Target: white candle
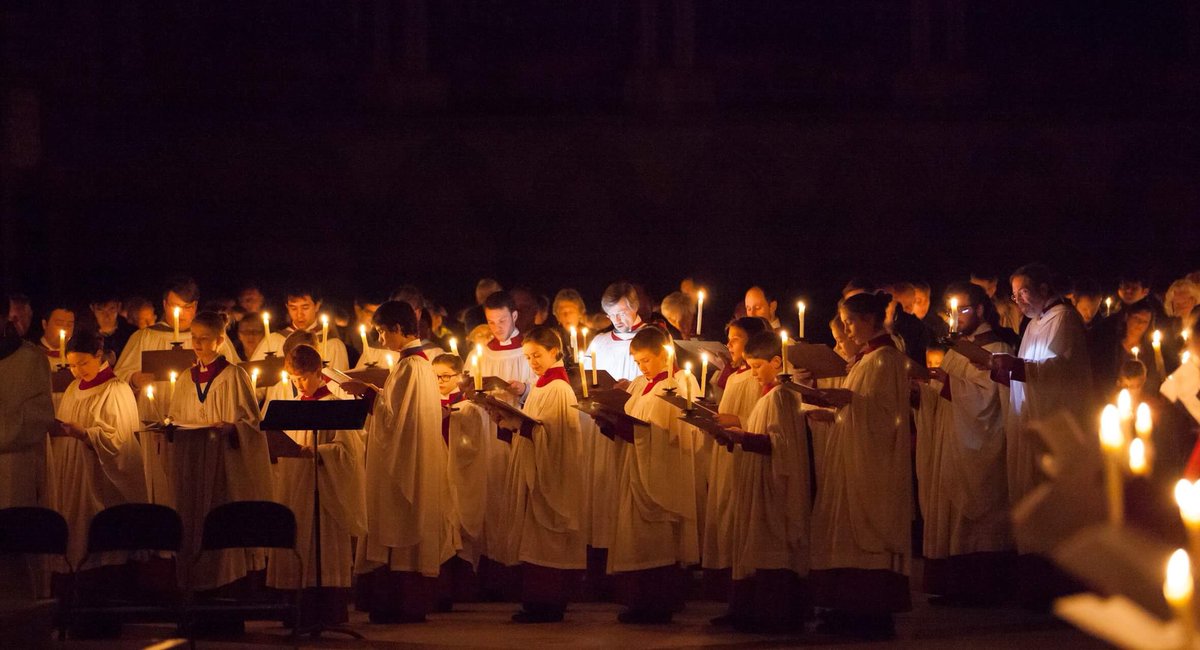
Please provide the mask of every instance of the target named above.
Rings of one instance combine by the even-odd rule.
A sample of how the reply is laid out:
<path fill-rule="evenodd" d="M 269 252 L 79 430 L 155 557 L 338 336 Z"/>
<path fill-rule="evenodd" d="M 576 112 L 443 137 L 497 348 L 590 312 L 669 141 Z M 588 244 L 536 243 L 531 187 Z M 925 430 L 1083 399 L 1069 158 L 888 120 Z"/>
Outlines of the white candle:
<path fill-rule="evenodd" d="M 1165 366 L 1161 350 L 1162 334 L 1158 329 L 1152 332 L 1152 346 L 1154 354 L 1154 358 L 1156 369 L 1161 379 L 1165 374 Z"/>
<path fill-rule="evenodd" d="M 582 336 L 582 340 L 581 342 L 584 349 L 586 349 L 588 345 L 587 336 L 588 338 L 589 328 L 583 327 L 581 331 Z"/>
<path fill-rule="evenodd" d="M 365 324 L 359 324 L 359 331 L 363 353 L 365 354 L 368 349 L 368 342 L 367 329 Z"/>
<path fill-rule="evenodd" d="M 575 325 L 571 325 L 569 329 L 571 341 L 571 349 L 576 352 L 580 351 L 579 350 L 578 343 L 578 331 Z"/>
<path fill-rule="evenodd" d="M 1200 560 L 1200 498 L 1200 494 L 1197 494 L 1199 486 L 1186 479 L 1180 479 L 1175 485 L 1174 496 L 1180 512 L 1181 519 L 1185 526 L 1192 557 Z"/>
<path fill-rule="evenodd" d="M 482 347 L 477 344 L 475 353 L 472 357 L 472 374 L 474 385 L 476 391 L 482 391 L 483 387 L 483 379 L 480 370 L 479 363 L 479 359 L 482 352 Z"/>
<path fill-rule="evenodd" d="M 180 341 L 180 322 L 181 308 L 177 306 L 173 310 L 173 318 L 174 322 L 173 327 L 173 332 L 174 336 L 173 341 Z"/>
<path fill-rule="evenodd" d="M 588 388 L 588 384 L 584 362 L 585 356 L 581 351 L 578 355 L 578 360 L 581 383 L 582 395 L 585 399 L 589 397 Z"/>
<path fill-rule="evenodd" d="M 1183 648 L 1193 648 L 1195 641 L 1195 627 L 1193 605 L 1194 580 L 1191 564 L 1193 560 L 1185 550 L 1177 549 L 1170 557 L 1167 566 L 1163 589 L 1164 597 L 1175 613 L 1183 630 Z"/>
<path fill-rule="evenodd" d="M 1137 407 L 1135 418 L 1135 429 L 1136 433 L 1139 438 L 1144 438 L 1148 437 L 1152 429 L 1152 414 L 1149 405 L 1143 402 Z"/>
<path fill-rule="evenodd" d="M 782 373 L 786 375 L 790 374 L 788 370 L 788 359 L 787 355 L 788 341 L 788 334 L 786 330 L 780 331 L 781 347 Z"/>
<path fill-rule="evenodd" d="M 704 290 L 699 290 L 698 295 L 696 325 L 696 330 L 695 334 L 698 339 L 700 337 L 702 330 L 702 322 L 704 302 L 706 295 Z"/>
<path fill-rule="evenodd" d="M 178 374 L 176 371 L 170 371 L 169 376 L 169 392 L 168 403 L 173 402 L 173 398 L 175 390 Z"/>
<path fill-rule="evenodd" d="M 673 364 L 674 350 L 672 345 L 663 345 L 666 352 L 667 358 L 666 368 L 667 378 L 669 381 L 673 376 Z"/>
<path fill-rule="evenodd" d="M 60 357 L 60 365 L 66 365 L 66 333 L 65 329 L 59 329 L 60 339 L 59 349 Z"/>
<path fill-rule="evenodd" d="M 289 375 L 287 371 L 281 371 L 280 376 L 280 381 L 285 387 L 289 385 Z"/>
<path fill-rule="evenodd" d="M 1104 301 L 1106 310 L 1105 315 L 1107 317 L 1111 315 L 1112 297 L 1106 297 Z"/>
<path fill-rule="evenodd" d="M 250 372 L 252 387 L 252 391 L 256 391 L 257 387 L 257 382 L 261 371 L 257 367 L 252 369 L 251 374 Z"/>
<path fill-rule="evenodd" d="M 1130 351 L 1131 351 L 1132 356 L 1136 359 L 1140 359 L 1140 348 L 1137 346 L 1133 346 Z"/>
<path fill-rule="evenodd" d="M 798 321 L 798 332 L 797 339 L 800 340 L 804 339 L 805 335 L 805 319 L 806 305 L 804 301 L 797 301 Z"/>
<path fill-rule="evenodd" d="M 950 310 L 950 332 L 956 334 L 959 330 L 959 322 L 958 299 L 954 297 L 949 300 Z"/>
<path fill-rule="evenodd" d="M 1125 439 L 1131 438 L 1134 432 L 1133 423 L 1134 414 L 1131 395 L 1127 389 L 1122 389 L 1118 395 L 1116 406 L 1119 418 L 1122 434 Z"/>
<path fill-rule="evenodd" d="M 264 328 L 264 333 L 265 339 L 264 344 L 266 353 L 271 353 L 270 344 L 270 313 L 265 311 L 262 314 L 262 320 Z"/>
<path fill-rule="evenodd" d="M 1148 467 L 1145 444 L 1142 438 L 1134 438 L 1129 445 L 1129 466 L 1131 474 L 1138 476 L 1146 475 Z"/>
<path fill-rule="evenodd" d="M 706 397 L 706 384 L 709 360 L 708 352 L 703 352 L 701 355 L 701 365 L 700 388 L 700 398 L 702 399 Z"/>
<path fill-rule="evenodd" d="M 458 345 L 456 338 L 453 337 L 449 339 L 450 350 L 452 355 L 459 356 Z"/>
<path fill-rule="evenodd" d="M 1110 404 L 1105 407 L 1101 414 L 1100 441 L 1105 457 L 1105 478 L 1108 501 L 1109 522 L 1113 525 L 1119 525 L 1123 522 L 1124 508 L 1124 499 L 1121 469 L 1124 440 L 1118 408 Z"/>
<path fill-rule="evenodd" d="M 329 319 L 327 315 L 321 314 L 320 319 L 322 324 L 321 345 L 321 356 L 323 360 L 328 358 L 328 345 L 327 347 L 329 328 Z"/>
<path fill-rule="evenodd" d="M 691 376 L 693 367 L 691 362 L 685 362 L 684 368 L 688 376 L 689 377 L 685 377 L 685 389 L 686 401 L 690 410 L 691 404 L 693 398 L 691 386 L 692 384 L 690 375 Z"/>
<path fill-rule="evenodd" d="M 590 353 L 591 368 L 592 378 L 592 384 L 598 385 L 598 379 L 597 356 L 595 351 Z"/>

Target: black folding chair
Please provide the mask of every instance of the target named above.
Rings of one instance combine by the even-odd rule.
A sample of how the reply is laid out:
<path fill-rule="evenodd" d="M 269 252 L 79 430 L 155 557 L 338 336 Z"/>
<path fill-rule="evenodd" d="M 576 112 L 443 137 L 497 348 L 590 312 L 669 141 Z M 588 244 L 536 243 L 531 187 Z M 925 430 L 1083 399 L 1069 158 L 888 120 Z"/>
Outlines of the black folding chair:
<path fill-rule="evenodd" d="M 70 571 L 71 566 L 66 554 L 67 550 L 68 528 L 66 521 L 58 512 L 47 508 L 35 507 L 13 507 L 0 510 L 0 555 L 24 556 L 31 555 L 60 555 Z M 30 598 L 37 598 L 39 591 L 38 580 L 44 573 L 40 568 L 29 565 L 28 571 L 31 582 Z M 59 626 L 60 639 L 64 636 L 65 628 Z M 59 609 L 64 608 L 61 599 L 58 604 Z"/>
<path fill-rule="evenodd" d="M 182 522 L 177 512 L 167 506 L 145 503 L 129 503 L 110 507 L 98 513 L 90 523 L 87 542 L 87 552 L 81 566 L 86 566 L 88 559 L 97 554 L 109 552 L 163 551 L 176 552 L 180 548 L 182 536 Z M 177 598 L 165 603 L 138 603 L 119 599 L 85 606 L 79 603 L 78 578 L 73 582 L 72 597 L 65 616 L 70 622 L 86 616 L 102 616 L 106 619 L 122 622 L 150 622 L 169 621 L 179 624 L 182 616 L 181 604 Z"/>
<path fill-rule="evenodd" d="M 302 568 L 301 585 L 304 584 L 303 561 L 295 547 L 297 525 L 293 512 L 283 504 L 267 501 L 236 501 L 212 509 L 205 518 L 200 552 L 189 567 L 189 584 L 191 580 L 190 573 L 203 552 L 234 549 L 274 548 L 291 550 Z M 276 620 L 281 614 L 290 613 L 293 624 L 293 638 L 301 627 L 300 614 L 300 589 L 291 603 L 283 603 L 276 600 L 245 600 L 223 599 L 218 601 L 198 603 L 191 599 L 187 608 L 189 623 L 194 621 L 195 615 L 217 613 L 236 614 L 244 620 Z"/>

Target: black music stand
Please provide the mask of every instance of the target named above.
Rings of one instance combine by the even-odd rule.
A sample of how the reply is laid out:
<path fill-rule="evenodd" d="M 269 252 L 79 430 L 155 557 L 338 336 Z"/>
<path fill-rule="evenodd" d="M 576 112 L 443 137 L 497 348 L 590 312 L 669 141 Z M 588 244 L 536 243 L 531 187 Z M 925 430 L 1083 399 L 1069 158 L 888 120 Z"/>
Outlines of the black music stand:
<path fill-rule="evenodd" d="M 259 427 L 263 431 L 307 430 L 311 432 L 311 439 L 313 478 L 313 525 L 315 568 L 315 586 L 319 591 L 322 587 L 321 522 L 317 447 L 319 430 L 354 430 L 363 428 L 368 414 L 369 401 L 357 400 L 315 400 L 311 401 L 277 400 L 270 402 Z M 344 634 L 360 640 L 364 638 L 361 634 L 344 627 L 327 625 L 318 619 L 312 626 L 302 631 L 298 628 L 301 622 L 296 620 L 297 632 L 310 634 L 316 639 L 324 632 L 334 632 Z M 300 589 L 305 589 L 302 583 Z"/>

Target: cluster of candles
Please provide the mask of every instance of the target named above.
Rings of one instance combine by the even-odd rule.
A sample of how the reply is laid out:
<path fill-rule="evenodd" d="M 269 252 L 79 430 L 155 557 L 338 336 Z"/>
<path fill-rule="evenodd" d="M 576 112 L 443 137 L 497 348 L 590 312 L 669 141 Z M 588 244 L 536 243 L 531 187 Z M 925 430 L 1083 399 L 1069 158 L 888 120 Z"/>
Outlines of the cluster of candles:
<path fill-rule="evenodd" d="M 1128 390 L 1121 390 L 1116 404 L 1107 404 L 1101 413 L 1099 438 L 1105 461 L 1105 480 L 1108 499 L 1108 512 L 1110 524 L 1120 525 L 1124 518 L 1124 478 L 1125 468 L 1132 476 L 1144 476 L 1149 473 L 1153 459 L 1153 447 L 1151 436 L 1153 425 L 1149 405 L 1140 403 L 1135 411 L 1132 406 L 1132 399 Z"/>
<path fill-rule="evenodd" d="M 697 305 L 695 331 L 696 338 L 700 338 L 702 331 L 704 305 L 707 297 L 705 290 L 702 289 L 697 292 Z M 802 299 L 796 303 L 798 318 L 798 338 L 803 339 L 805 335 L 805 322 L 806 304 Z M 575 345 L 574 336 L 574 328 L 572 328 L 572 344 Z M 584 327 L 585 346 L 586 340 L 587 329 Z"/>

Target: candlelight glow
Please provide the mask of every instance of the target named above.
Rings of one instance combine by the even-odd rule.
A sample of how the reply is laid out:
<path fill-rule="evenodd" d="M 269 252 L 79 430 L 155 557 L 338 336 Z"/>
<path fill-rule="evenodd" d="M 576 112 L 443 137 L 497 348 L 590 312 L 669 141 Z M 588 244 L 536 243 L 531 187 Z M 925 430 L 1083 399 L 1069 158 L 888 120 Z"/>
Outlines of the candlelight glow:
<path fill-rule="evenodd" d="M 1165 580 L 1163 590 L 1164 596 L 1169 603 L 1176 604 L 1190 600 L 1193 594 L 1193 581 L 1188 553 L 1183 549 L 1178 549 L 1171 555 L 1167 564 Z"/>
<path fill-rule="evenodd" d="M 1103 410 L 1101 415 L 1100 432 L 1100 439 L 1102 447 L 1108 451 L 1118 450 L 1124 445 L 1124 437 L 1121 429 L 1119 412 L 1116 406 L 1109 404 Z"/>
<path fill-rule="evenodd" d="M 1135 426 L 1136 433 L 1140 437 L 1145 437 L 1150 434 L 1152 427 L 1152 415 L 1149 405 L 1143 402 L 1139 404 L 1136 411 Z"/>
<path fill-rule="evenodd" d="M 1147 471 L 1147 464 L 1145 446 L 1142 438 L 1134 438 L 1129 445 L 1129 467 L 1132 474 L 1137 475 L 1144 475 Z"/>
<path fill-rule="evenodd" d="M 1181 518 L 1189 527 L 1200 525 L 1200 499 L 1196 499 L 1196 485 L 1186 479 L 1180 479 L 1176 484 L 1174 491 L 1174 496 L 1180 511 Z"/>

